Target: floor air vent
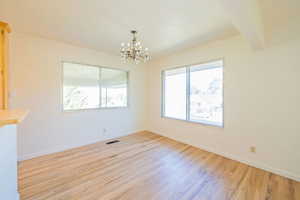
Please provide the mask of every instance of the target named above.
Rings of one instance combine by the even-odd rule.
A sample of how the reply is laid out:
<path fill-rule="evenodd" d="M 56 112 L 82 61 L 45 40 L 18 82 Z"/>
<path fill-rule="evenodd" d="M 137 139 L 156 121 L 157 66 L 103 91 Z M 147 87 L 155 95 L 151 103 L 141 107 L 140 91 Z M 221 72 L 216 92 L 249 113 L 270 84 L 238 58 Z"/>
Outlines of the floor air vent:
<path fill-rule="evenodd" d="M 112 140 L 114 141 L 110 141 L 105 144 L 111 144 L 121 142 L 118 140 Z"/>

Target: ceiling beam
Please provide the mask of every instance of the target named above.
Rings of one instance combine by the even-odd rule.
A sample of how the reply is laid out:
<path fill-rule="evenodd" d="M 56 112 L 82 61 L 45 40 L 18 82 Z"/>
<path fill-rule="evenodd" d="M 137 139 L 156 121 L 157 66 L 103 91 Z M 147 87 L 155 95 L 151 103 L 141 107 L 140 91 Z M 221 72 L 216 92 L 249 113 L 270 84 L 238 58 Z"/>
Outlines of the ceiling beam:
<path fill-rule="evenodd" d="M 265 38 L 263 25 L 260 7 L 257 0 L 218 0 L 225 12 L 228 16 L 232 23 L 238 30 L 250 43 L 253 49 L 260 49 L 264 48 L 265 42 Z"/>

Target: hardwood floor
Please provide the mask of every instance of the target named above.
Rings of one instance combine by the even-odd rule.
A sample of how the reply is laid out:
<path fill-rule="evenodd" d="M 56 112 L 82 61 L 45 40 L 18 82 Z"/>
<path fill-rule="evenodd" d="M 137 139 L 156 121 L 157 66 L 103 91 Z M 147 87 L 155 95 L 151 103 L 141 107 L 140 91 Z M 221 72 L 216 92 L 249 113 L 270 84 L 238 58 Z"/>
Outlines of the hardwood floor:
<path fill-rule="evenodd" d="M 102 142 L 21 162 L 19 166 L 19 190 L 22 200 L 104 200 L 148 200 L 152 199 L 159 200 L 300 200 L 300 183 L 282 177 L 196 148 L 176 141 L 147 132 L 144 132 L 120 138 L 120 142 L 109 145 Z"/>

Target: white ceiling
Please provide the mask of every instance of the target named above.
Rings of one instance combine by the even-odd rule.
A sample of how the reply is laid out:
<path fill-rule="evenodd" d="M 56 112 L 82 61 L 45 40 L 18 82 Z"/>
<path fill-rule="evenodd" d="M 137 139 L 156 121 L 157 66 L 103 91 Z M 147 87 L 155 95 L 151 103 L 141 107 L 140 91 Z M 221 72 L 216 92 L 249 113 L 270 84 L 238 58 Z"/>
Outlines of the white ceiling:
<path fill-rule="evenodd" d="M 203 43 L 216 38 L 237 34 L 236 30 L 224 13 L 217 0 L 188 0 L 190 1 L 179 0 L 104 0 L 1 0 L 0 13 L 0 20 L 8 22 L 16 32 L 24 32 L 77 45 L 94 49 L 115 55 L 119 54 L 120 42 L 126 42 L 131 39 L 130 30 L 135 29 L 139 31 L 139 38 L 144 46 L 149 47 L 150 53 L 155 56 L 159 56 Z"/>
<path fill-rule="evenodd" d="M 139 31 L 139 38 L 144 46 L 148 47 L 152 56 L 157 57 L 190 47 L 205 43 L 209 41 L 234 35 L 240 32 L 249 42 L 254 47 L 263 47 L 265 38 L 264 29 L 270 26 L 282 24 L 292 21 L 300 22 L 300 0 L 178 0 L 0 0 L 0 21 L 7 21 L 15 32 L 23 32 L 94 49 L 111 54 L 118 55 L 121 43 L 131 40 L 130 30 L 135 29 Z"/>
<path fill-rule="evenodd" d="M 284 24 L 296 22 L 295 24 L 298 24 L 300 27 L 300 1 L 298 0 L 260 0 L 260 4 L 264 21 L 265 26 L 280 26 Z"/>

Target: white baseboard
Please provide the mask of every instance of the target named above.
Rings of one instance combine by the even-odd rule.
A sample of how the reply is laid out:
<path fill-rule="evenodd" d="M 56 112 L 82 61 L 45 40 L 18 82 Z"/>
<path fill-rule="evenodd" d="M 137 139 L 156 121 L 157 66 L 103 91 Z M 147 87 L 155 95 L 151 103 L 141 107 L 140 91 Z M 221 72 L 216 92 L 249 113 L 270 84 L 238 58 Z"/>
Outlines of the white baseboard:
<path fill-rule="evenodd" d="M 273 167 L 257 162 L 258 161 L 247 160 L 240 157 L 227 152 L 221 152 L 215 149 L 208 146 L 202 145 L 197 145 L 197 146 L 186 141 L 180 141 L 196 147 L 222 156 L 231 159 L 248 165 L 254 167 L 285 177 L 292 179 L 296 181 L 300 182 L 300 175 L 292 173 L 286 170 Z M 23 155 L 19 157 L 18 161 L 26 160 L 41 156 L 59 152 L 78 147 L 102 141 L 114 138 L 128 135 L 143 131 L 145 130 L 141 130 L 139 131 L 129 132 L 116 135 L 114 135 L 114 137 L 102 139 L 89 141 L 87 142 L 83 142 L 76 144 L 72 144 L 60 146 L 57 146 L 53 148 L 38 152 L 29 154 Z M 156 131 L 148 131 L 150 132 L 164 136 L 178 141 L 178 139 L 177 138 L 171 137 L 165 134 L 160 133 Z"/>
<path fill-rule="evenodd" d="M 135 131 L 116 134 L 113 134 L 115 135 L 111 137 L 101 138 L 94 140 L 82 142 L 74 144 L 68 144 L 64 145 L 56 146 L 50 149 L 48 149 L 41 151 L 33 153 L 22 155 L 18 157 L 18 161 L 22 161 L 31 159 L 37 157 L 46 155 L 54 153 L 60 152 L 74 148 L 75 148 L 103 141 L 115 138 L 132 134 L 143 131 L 145 130 L 141 130 L 139 131 Z"/>
<path fill-rule="evenodd" d="M 266 165 L 256 161 L 246 160 L 230 153 L 226 152 L 221 152 L 213 148 L 203 145 L 199 146 L 198 144 L 197 146 L 186 141 L 181 141 L 179 142 L 182 142 L 191 145 L 209 152 L 217 154 L 230 159 L 233 160 L 240 162 L 253 167 L 267 171 L 284 177 L 300 182 L 300 175 L 298 174 L 292 173 L 286 170 L 273 167 L 269 166 Z M 178 138 L 171 137 L 165 134 L 162 134 L 156 131 L 148 131 L 150 132 L 167 137 L 178 141 L 180 140 L 176 139 Z"/>

